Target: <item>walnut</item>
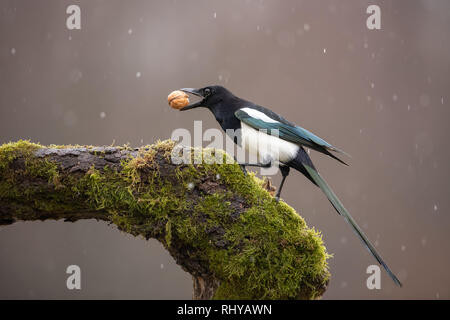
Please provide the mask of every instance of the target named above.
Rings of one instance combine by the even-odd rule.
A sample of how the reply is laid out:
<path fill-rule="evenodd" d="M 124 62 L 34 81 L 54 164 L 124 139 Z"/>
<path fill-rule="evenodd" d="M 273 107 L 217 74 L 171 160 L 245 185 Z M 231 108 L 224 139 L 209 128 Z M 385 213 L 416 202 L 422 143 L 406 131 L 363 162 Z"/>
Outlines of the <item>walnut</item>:
<path fill-rule="evenodd" d="M 178 90 L 171 92 L 168 97 L 168 102 L 171 107 L 175 109 L 180 109 L 188 105 L 189 103 L 189 96 L 185 92 Z"/>

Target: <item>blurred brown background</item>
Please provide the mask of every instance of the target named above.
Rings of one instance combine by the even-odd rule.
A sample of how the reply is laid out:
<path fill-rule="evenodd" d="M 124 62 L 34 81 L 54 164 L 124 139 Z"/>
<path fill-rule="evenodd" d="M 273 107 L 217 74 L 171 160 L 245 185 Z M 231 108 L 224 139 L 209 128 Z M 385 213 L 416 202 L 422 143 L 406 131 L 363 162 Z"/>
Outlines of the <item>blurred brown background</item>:
<path fill-rule="evenodd" d="M 300 212 L 310 226 L 322 231 L 327 248 L 335 256 L 330 261 L 332 280 L 323 299 L 388 299 L 409 298 L 450 299 L 449 176 L 448 126 L 450 95 L 450 2 L 446 0 L 410 1 L 277 1 L 273 0 L 221 1 L 176 1 L 62 0 L 16 1 L 0 0 L 0 143 L 26 138 L 44 144 L 130 144 L 137 146 L 169 137 L 175 128 L 193 128 L 193 120 L 203 120 L 203 128 L 219 128 L 212 115 L 200 109 L 182 114 L 167 107 L 166 95 L 179 87 L 199 87 L 211 84 L 223 84 L 237 95 L 270 108 L 352 154 L 349 168 L 316 153 L 311 154 L 316 165 L 404 284 L 404 288 L 398 289 L 382 271 L 382 290 L 367 290 L 365 268 L 375 262 L 342 218 L 338 216 L 320 191 L 298 173 L 291 174 L 283 193 L 284 199 Z M 19 223 L 0 229 L 0 298 L 191 298 L 191 277 L 179 268 L 159 243 L 131 237 L 102 222 L 83 221 L 75 223 L 51 222 Z M 80 265 L 82 274 L 82 291 L 66 290 L 66 267 L 71 264 Z M 370 3 L 381 6 L 381 31 L 366 29 L 366 8 Z M 82 30 L 66 29 L 66 7 L 71 4 L 80 4 Z"/>

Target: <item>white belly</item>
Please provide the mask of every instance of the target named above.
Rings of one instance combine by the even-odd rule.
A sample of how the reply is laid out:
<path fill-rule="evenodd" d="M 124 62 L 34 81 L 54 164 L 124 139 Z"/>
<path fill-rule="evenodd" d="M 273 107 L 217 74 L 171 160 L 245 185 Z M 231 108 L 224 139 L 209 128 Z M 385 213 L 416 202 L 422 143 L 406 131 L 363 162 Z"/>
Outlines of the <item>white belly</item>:
<path fill-rule="evenodd" d="M 286 163 L 295 158 L 300 146 L 293 143 L 281 139 L 275 136 L 269 135 L 253 128 L 241 122 L 242 147 L 251 154 L 249 155 L 259 156 L 258 162 L 265 163 L 270 161 L 275 164 Z"/>

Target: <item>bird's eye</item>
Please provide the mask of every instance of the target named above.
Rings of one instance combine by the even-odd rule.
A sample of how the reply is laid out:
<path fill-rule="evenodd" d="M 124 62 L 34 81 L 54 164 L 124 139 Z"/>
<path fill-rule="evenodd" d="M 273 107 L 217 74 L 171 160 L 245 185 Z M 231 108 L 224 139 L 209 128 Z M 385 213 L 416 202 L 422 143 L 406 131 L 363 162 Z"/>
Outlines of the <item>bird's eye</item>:
<path fill-rule="evenodd" d="M 204 90 L 204 94 L 205 96 L 209 96 L 211 93 L 211 89 L 207 88 L 205 89 Z"/>

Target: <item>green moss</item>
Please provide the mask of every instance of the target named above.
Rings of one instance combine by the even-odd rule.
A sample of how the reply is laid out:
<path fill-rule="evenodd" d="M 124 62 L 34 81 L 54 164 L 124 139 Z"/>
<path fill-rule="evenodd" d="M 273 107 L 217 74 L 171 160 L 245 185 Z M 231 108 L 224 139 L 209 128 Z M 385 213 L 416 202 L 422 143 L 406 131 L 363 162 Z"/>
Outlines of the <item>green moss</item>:
<path fill-rule="evenodd" d="M 27 140 L 21 140 L 17 142 L 11 142 L 4 144 L 0 146 L 0 174 L 9 166 L 11 162 L 15 160 L 18 156 L 29 155 L 34 151 L 41 147 L 39 144 L 32 143 Z"/>
<path fill-rule="evenodd" d="M 237 164 L 210 164 L 177 166 L 172 175 L 161 175 L 157 157 L 169 160 L 174 141 L 160 141 L 154 145 L 141 148 L 138 157 L 122 160 L 122 170 L 118 172 L 107 167 L 100 170 L 93 168 L 81 176 L 67 174 L 54 163 L 44 158 L 33 158 L 33 152 L 42 146 L 25 141 L 6 144 L 0 147 L 0 198 L 11 199 L 19 205 L 32 203 L 32 207 L 47 212 L 70 211 L 78 208 L 107 211 L 111 221 L 122 230 L 132 234 L 158 238 L 170 250 L 184 250 L 185 254 L 205 265 L 221 282 L 215 295 L 216 299 L 269 299 L 316 298 L 320 296 L 330 277 L 327 264 L 328 255 L 322 241 L 320 233 L 307 227 L 305 221 L 289 206 L 283 202 L 278 203 L 262 186 L 263 181 L 252 174 L 245 176 Z M 41 186 L 33 187 L 21 184 L 28 177 L 36 177 L 48 182 L 51 192 Z M 19 171 L 9 167 L 19 157 L 24 158 L 25 167 Z M 209 183 L 224 186 L 211 193 L 204 189 Z M 241 199 L 246 209 L 236 208 L 237 199 Z M 198 153 L 205 158 L 215 156 L 214 152 Z M 221 153 L 225 163 L 230 160 L 228 155 Z"/>
<path fill-rule="evenodd" d="M 191 246 L 200 247 L 204 253 L 204 259 L 210 263 L 210 267 L 222 281 L 214 298 L 221 299 L 261 299 L 316 298 L 320 296 L 329 279 L 327 260 L 330 256 L 326 252 L 320 233 L 307 227 L 305 221 L 289 206 L 283 202 L 277 203 L 271 195 L 260 186 L 265 182 L 251 173 L 246 177 L 237 164 L 211 165 L 205 164 L 194 167 L 190 165 L 176 176 L 185 184 L 196 183 L 206 176 L 217 176 L 219 181 L 226 184 L 228 192 L 205 195 L 194 208 L 194 214 L 187 219 L 174 222 L 180 226 L 176 229 L 185 241 L 191 242 Z M 208 240 L 211 236 L 205 236 L 208 228 L 221 227 L 225 232 L 223 237 L 227 243 L 226 248 L 218 248 Z M 233 197 L 237 195 L 244 198 L 251 206 L 236 220 L 231 219 Z M 205 216 L 209 217 L 204 223 L 198 223 L 198 216 Z M 226 163 L 228 155 L 224 154 L 224 163 Z"/>

